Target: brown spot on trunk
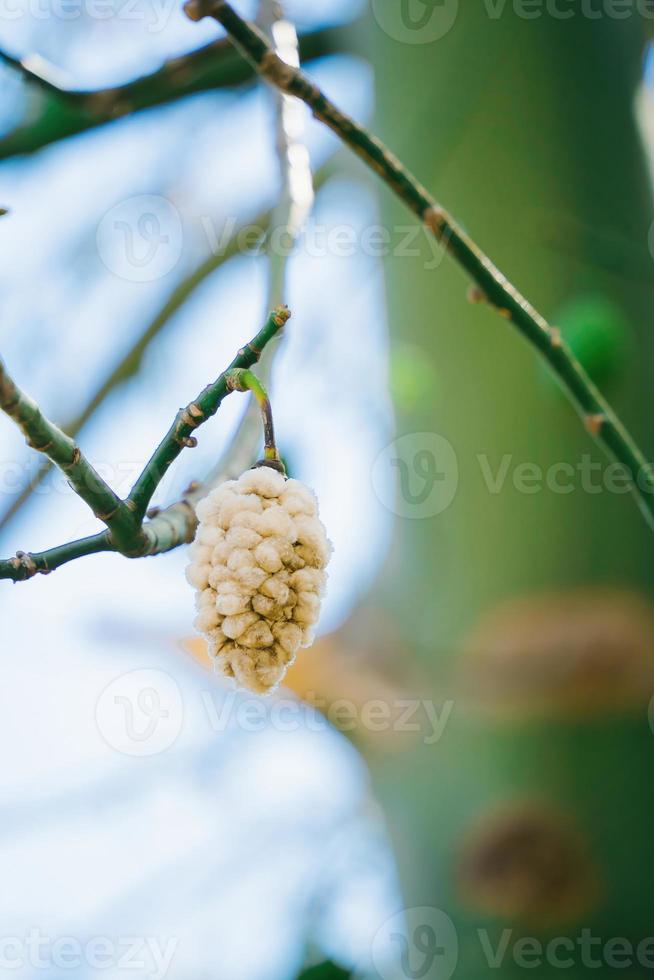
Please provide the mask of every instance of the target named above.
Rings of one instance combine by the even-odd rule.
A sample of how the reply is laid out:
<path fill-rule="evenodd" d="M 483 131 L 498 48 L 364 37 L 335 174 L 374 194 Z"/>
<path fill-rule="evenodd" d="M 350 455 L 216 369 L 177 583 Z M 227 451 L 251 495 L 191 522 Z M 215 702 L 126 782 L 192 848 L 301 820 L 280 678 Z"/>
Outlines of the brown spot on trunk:
<path fill-rule="evenodd" d="M 474 708 L 533 718 L 538 715 L 574 718 L 592 717 L 609 712 L 641 711 L 647 704 L 654 688 L 654 613 L 649 603 L 633 593 L 599 590 L 545 595 L 505 603 L 482 620 L 466 644 L 462 665 L 462 694 Z"/>
<path fill-rule="evenodd" d="M 597 872 L 581 832 L 567 816 L 536 804 L 521 804 L 487 814 L 464 842 L 456 870 L 457 891 L 464 904 L 478 911 L 540 928 L 576 922 L 597 904 L 600 894 Z"/>

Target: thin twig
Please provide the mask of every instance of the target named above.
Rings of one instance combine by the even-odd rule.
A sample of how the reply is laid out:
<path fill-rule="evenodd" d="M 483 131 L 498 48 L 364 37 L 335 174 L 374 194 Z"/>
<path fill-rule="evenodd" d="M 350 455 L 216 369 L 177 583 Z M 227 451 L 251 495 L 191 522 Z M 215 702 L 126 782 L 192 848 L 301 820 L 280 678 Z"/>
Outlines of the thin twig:
<path fill-rule="evenodd" d="M 46 418 L 34 401 L 23 392 L 8 375 L 4 366 L 0 361 L 0 408 L 13 420 L 23 433 L 29 446 L 46 456 L 61 469 L 76 492 L 89 506 L 95 515 L 107 525 L 118 548 L 131 545 L 137 526 L 131 508 L 121 500 L 86 459 L 73 439 Z"/>
<path fill-rule="evenodd" d="M 475 243 L 380 140 L 343 112 L 301 71 L 282 62 L 260 30 L 244 21 L 225 0 L 187 0 L 185 11 L 193 21 L 209 15 L 221 24 L 264 79 L 283 92 L 300 98 L 312 111 L 314 116 L 325 124 L 375 171 L 390 188 L 412 211 L 471 277 L 483 299 L 498 310 L 544 357 L 579 413 L 587 430 L 607 452 L 623 465 L 629 477 L 631 488 L 648 523 L 654 528 L 654 473 L 651 465 L 606 400 L 590 379 L 561 337 L 560 331 L 549 323 L 515 288 Z"/>
<path fill-rule="evenodd" d="M 57 76 L 62 73 L 40 56 L 32 56 L 22 59 L 14 56 L 0 48 L 0 61 L 21 74 L 25 81 L 41 89 L 49 95 L 59 96 L 68 91 L 60 85 Z"/>
<path fill-rule="evenodd" d="M 172 291 L 163 305 L 130 348 L 111 371 L 77 416 L 66 423 L 64 427 L 67 433 L 75 438 L 110 394 L 125 381 L 137 374 L 144 356 L 150 345 L 162 332 L 173 317 L 200 285 L 226 262 L 240 253 L 243 230 L 260 227 L 263 235 L 268 228 L 271 216 L 269 212 L 259 216 L 236 230 L 225 247 L 220 251 L 209 255 L 190 272 Z M 22 509 L 50 470 L 50 465 L 46 462 L 37 471 L 0 518 L 0 531 L 4 530 Z"/>
<path fill-rule="evenodd" d="M 196 93 L 235 87 L 251 80 L 256 74 L 234 49 L 230 41 L 221 39 L 189 53 L 167 61 L 156 71 L 119 86 L 98 90 L 73 90 L 56 85 L 30 69 L 30 59 L 20 60 L 0 50 L 0 58 L 20 72 L 24 78 L 43 91 L 46 97 L 31 112 L 26 122 L 0 139 L 0 160 L 37 151 L 47 145 L 140 111 L 172 102 Z M 325 29 L 309 33 L 300 39 L 303 57 L 310 60 L 329 54 L 342 46 L 343 33 L 336 29 Z"/>
<path fill-rule="evenodd" d="M 18 552 L 15 558 L 0 560 L 0 580 L 24 581 L 38 574 L 47 574 L 74 560 L 97 553 L 118 551 L 109 533 L 105 532 L 37 553 Z M 145 557 L 163 554 L 193 540 L 197 524 L 194 508 L 186 497 L 160 512 L 142 526 L 143 545 L 139 554 L 127 557 Z"/>
<path fill-rule="evenodd" d="M 226 376 L 234 368 L 250 368 L 257 362 L 264 348 L 281 330 L 291 315 L 287 307 L 279 307 L 271 313 L 266 323 L 253 340 L 240 350 L 228 368 L 191 403 L 179 412 L 173 424 L 137 480 L 128 498 L 135 510 L 137 519 L 142 519 L 157 487 L 174 461 L 185 447 L 195 445 L 194 431 L 216 413 L 223 399 L 230 391 Z"/>
<path fill-rule="evenodd" d="M 100 552 L 115 551 L 108 533 L 104 532 L 96 535 L 72 542 L 38 553 L 25 553 L 19 551 L 15 558 L 0 560 L 0 579 L 9 580 L 16 582 L 28 580 L 38 574 L 47 574 L 64 564 L 75 559 Z"/>
<path fill-rule="evenodd" d="M 289 257 L 301 236 L 315 200 L 315 190 L 309 153 L 303 141 L 305 127 L 303 106 L 297 99 L 275 90 L 275 116 L 276 144 L 281 182 L 278 205 L 273 210 L 267 242 L 268 276 L 267 309 L 273 308 L 285 302 Z M 251 399 L 228 446 L 206 481 L 209 486 L 238 475 L 254 462 L 260 443 L 259 411 L 255 400 Z M 284 15 L 282 5 L 276 0 L 260 0 L 259 21 L 270 37 L 278 54 L 286 63 L 299 67 L 301 54 L 298 36 L 294 26 Z M 274 360 L 280 350 L 277 343 L 266 348 L 257 371 L 264 384 L 269 384 Z"/>
<path fill-rule="evenodd" d="M 161 554 L 193 540 L 197 524 L 194 504 L 205 494 L 202 485 L 190 486 L 181 500 L 165 509 L 151 511 L 149 520 L 143 524 L 143 517 L 154 491 L 172 463 L 185 446 L 195 445 L 193 431 L 216 413 L 223 399 L 233 390 L 228 381 L 230 372 L 238 368 L 249 368 L 257 362 L 265 346 L 283 327 L 291 315 L 287 307 L 277 307 L 255 337 L 239 351 L 229 367 L 190 404 L 179 412 L 173 425 L 138 479 L 127 502 L 118 502 L 130 508 L 136 522 L 126 543 L 119 544 L 112 530 L 91 537 L 68 543 L 41 553 L 19 553 L 13 558 L 0 561 L 0 579 L 23 581 L 37 574 L 46 574 L 71 561 L 87 555 L 108 551 L 118 551 L 126 557 L 138 558 Z M 68 437 L 43 419 L 37 407 L 30 403 L 30 416 L 35 415 L 57 433 L 57 443 L 63 454 Z M 0 383 L 0 402 L 3 406 L 3 387 Z"/>
<path fill-rule="evenodd" d="M 302 232 L 315 199 L 309 152 L 302 139 L 304 128 L 304 110 L 299 100 L 276 89 L 276 145 L 281 181 L 280 199 L 272 218 L 273 232 L 268 250 L 269 272 L 269 289 L 268 304 L 272 308 L 284 302 L 289 254 Z M 260 21 L 270 38 L 275 52 L 284 63 L 297 68 L 301 67 L 298 36 L 293 23 L 285 17 L 281 3 L 276 0 L 261 0 Z M 276 247 L 283 235 L 284 248 Z"/>
<path fill-rule="evenodd" d="M 276 443 L 272 410 L 268 393 L 261 381 L 252 371 L 246 369 L 238 368 L 228 372 L 226 378 L 227 383 L 230 390 L 245 392 L 250 391 L 259 410 L 263 424 L 264 438 L 264 459 L 273 463 L 281 464 L 280 458 Z"/>

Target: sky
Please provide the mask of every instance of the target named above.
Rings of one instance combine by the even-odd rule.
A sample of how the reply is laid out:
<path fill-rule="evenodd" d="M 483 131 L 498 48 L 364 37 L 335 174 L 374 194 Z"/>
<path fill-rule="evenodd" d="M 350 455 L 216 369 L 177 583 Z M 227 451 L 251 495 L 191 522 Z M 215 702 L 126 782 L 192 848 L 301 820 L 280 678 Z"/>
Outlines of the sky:
<path fill-rule="evenodd" d="M 399 904 L 395 871 L 364 763 L 345 739 L 284 691 L 262 706 L 218 683 L 182 651 L 192 631 L 193 593 L 184 580 L 184 550 L 134 563 L 113 555 L 94 556 L 25 584 L 0 589 L 4 659 L 0 728 L 2 746 L 0 964 L 21 977 L 125 977 L 142 961 L 140 976 L 275 980 L 295 976 L 307 951 L 366 966 L 374 934 Z M 0 340 L 3 357 L 15 378 L 57 422 L 71 418 L 177 285 L 236 222 L 247 221 L 276 199 L 272 95 L 261 88 L 237 95 L 211 93 L 115 123 L 0 166 L 0 201 L 12 210 L 0 226 L 2 246 Z M 381 265 L 361 247 L 362 231 L 377 221 L 376 198 L 360 169 L 344 161 L 319 193 L 304 240 L 288 266 L 288 302 L 294 314 L 274 372 L 272 395 L 280 447 L 297 475 L 315 488 L 335 551 L 320 632 L 337 629 L 365 593 L 384 559 L 392 520 L 369 483 L 373 462 L 391 438 L 392 416 L 386 389 L 387 349 Z M 80 437 L 84 450 L 107 479 L 124 494 L 179 409 L 220 372 L 266 317 L 267 258 L 249 254 L 231 261 L 200 287 L 148 351 L 140 374 L 108 399 Z M 0 44 L 18 56 L 39 54 L 75 89 L 120 83 L 219 35 L 214 24 L 191 25 L 173 5 L 109 4 L 112 16 L 94 17 L 91 0 L 65 7 L 26 0 L 0 14 Z M 51 478 L 0 539 L 3 553 L 45 548 L 95 531 L 98 524 L 60 478 Z M 168 503 L 216 461 L 243 411 L 243 396 L 234 395 L 202 431 L 198 448 L 183 455 L 160 489 L 157 502 Z M 370 67 L 354 57 L 332 57 L 314 66 L 315 76 L 348 111 L 365 120 L 374 108 Z M 7 501 L 33 470 L 35 459 L 6 419 L 0 426 L 0 497 Z M 8 68 L 0 75 L 0 124 L 6 130 L 31 107 L 33 96 Z M 351 3 L 325 0 L 286 8 L 302 30 L 340 21 L 356 12 Z M 315 172 L 335 153 L 335 140 L 309 121 L 305 138 Z M 332 229 L 344 229 L 349 246 L 328 238 Z M 284 722 L 276 708 L 291 705 Z"/>

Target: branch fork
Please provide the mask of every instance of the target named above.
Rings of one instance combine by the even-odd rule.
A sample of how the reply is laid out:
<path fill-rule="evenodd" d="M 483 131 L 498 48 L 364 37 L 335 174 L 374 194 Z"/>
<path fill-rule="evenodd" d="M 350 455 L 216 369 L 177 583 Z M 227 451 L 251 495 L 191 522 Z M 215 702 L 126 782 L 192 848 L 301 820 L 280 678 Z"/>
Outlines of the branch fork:
<path fill-rule="evenodd" d="M 149 520 L 145 519 L 153 495 L 169 468 L 185 447 L 197 444 L 197 440 L 191 433 L 216 413 L 223 400 L 232 390 L 235 376 L 246 386 L 252 378 L 256 397 L 260 397 L 263 389 L 248 369 L 257 362 L 262 351 L 280 332 L 291 315 L 287 307 L 281 305 L 273 311 L 259 333 L 239 351 L 229 367 L 193 401 L 179 412 L 174 423 L 144 468 L 127 499 L 121 500 L 86 459 L 78 446 L 62 430 L 45 418 L 36 404 L 19 389 L 0 361 L 0 408 L 17 423 L 30 445 L 36 446 L 67 475 L 73 488 L 107 528 L 99 534 L 35 554 L 20 552 L 13 558 L 0 561 L 0 579 L 23 581 L 39 574 L 46 574 L 74 559 L 100 552 L 118 552 L 126 557 L 135 558 L 164 553 L 192 540 L 197 526 L 194 505 L 203 495 L 201 484 L 193 484 L 180 501 L 163 510 L 157 510 Z M 269 434 L 266 429 L 267 450 L 274 447 L 274 434 L 269 448 Z M 269 404 L 264 390 L 264 400 Z"/>

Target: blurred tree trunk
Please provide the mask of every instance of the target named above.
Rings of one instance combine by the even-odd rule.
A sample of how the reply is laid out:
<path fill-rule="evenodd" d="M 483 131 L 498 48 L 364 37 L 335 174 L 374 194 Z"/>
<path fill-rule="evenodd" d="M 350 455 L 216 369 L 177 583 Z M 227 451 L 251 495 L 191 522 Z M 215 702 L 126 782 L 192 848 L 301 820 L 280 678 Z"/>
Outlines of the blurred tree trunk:
<path fill-rule="evenodd" d="M 397 431 L 418 454 L 423 433 L 437 433 L 452 443 L 458 462 L 458 490 L 446 511 L 424 519 L 398 516 L 392 555 L 370 604 L 401 639 L 403 662 L 434 678 L 435 699 L 454 697 L 454 711 L 439 743 L 418 745 L 391 762 L 372 764 L 399 856 L 407 906 L 436 905 L 451 915 L 459 932 L 460 976 L 478 977 L 487 967 L 476 930 L 514 928 L 518 935 L 577 935 L 584 926 L 607 938 L 652 934 L 647 898 L 654 858 L 649 816 L 654 798 L 654 742 L 646 721 L 651 685 L 652 630 L 647 612 L 613 590 L 648 591 L 654 578 L 654 539 L 628 495 L 583 489 L 601 484 L 601 471 L 572 477 L 573 492 L 560 493 L 539 485 L 519 464 L 536 464 L 544 476 L 554 464 L 584 465 L 584 455 L 605 464 L 568 404 L 521 338 L 491 310 L 466 302 L 467 282 L 449 258 L 436 269 L 424 268 L 433 255 L 424 238 L 421 257 L 390 256 L 386 265 Z M 451 31 L 432 43 L 410 44 L 389 35 L 409 31 L 387 4 L 385 16 L 367 21 L 364 44 L 377 72 L 377 131 L 546 316 L 563 327 L 650 457 L 654 455 L 654 415 L 652 411 L 654 270 L 647 239 L 653 215 L 649 180 L 633 112 L 645 45 L 639 17 L 586 19 L 577 10 L 570 20 L 519 18 L 508 3 L 494 20 L 486 3 L 462 5 Z M 411 219 L 383 189 L 382 212 L 396 244 Z M 490 620 L 498 606 L 532 593 L 543 597 L 529 606 L 510 605 Z M 420 465 L 408 458 L 411 489 L 421 490 Z M 500 492 L 490 492 L 488 478 L 500 478 L 503 458 L 508 474 Z M 414 15 L 430 6 L 411 0 Z M 465 666 L 474 648 L 474 669 Z M 578 587 L 592 590 L 576 600 Z"/>

